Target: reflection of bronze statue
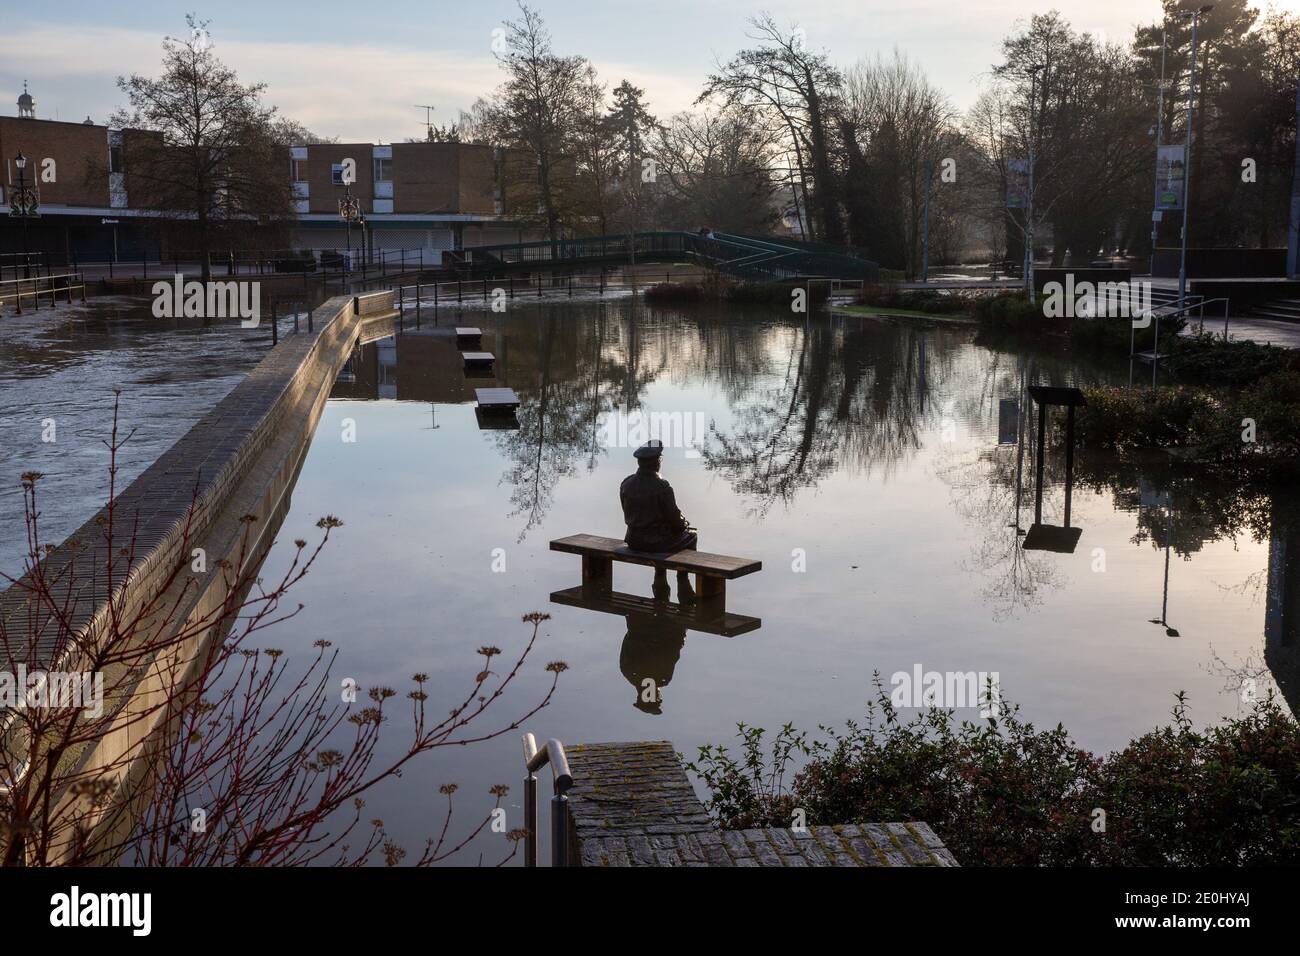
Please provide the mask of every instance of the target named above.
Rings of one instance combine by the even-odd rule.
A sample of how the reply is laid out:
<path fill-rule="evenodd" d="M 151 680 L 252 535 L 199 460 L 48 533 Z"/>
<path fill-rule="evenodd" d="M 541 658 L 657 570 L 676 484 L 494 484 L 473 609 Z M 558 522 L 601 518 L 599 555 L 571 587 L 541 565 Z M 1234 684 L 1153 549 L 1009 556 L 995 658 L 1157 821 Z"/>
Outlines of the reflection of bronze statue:
<path fill-rule="evenodd" d="M 686 637 L 686 627 L 668 617 L 655 614 L 629 613 L 625 615 L 627 630 L 621 648 L 619 666 L 623 675 L 636 689 L 635 707 L 644 712 L 657 715 L 661 713 L 662 688 L 670 683 Z"/>

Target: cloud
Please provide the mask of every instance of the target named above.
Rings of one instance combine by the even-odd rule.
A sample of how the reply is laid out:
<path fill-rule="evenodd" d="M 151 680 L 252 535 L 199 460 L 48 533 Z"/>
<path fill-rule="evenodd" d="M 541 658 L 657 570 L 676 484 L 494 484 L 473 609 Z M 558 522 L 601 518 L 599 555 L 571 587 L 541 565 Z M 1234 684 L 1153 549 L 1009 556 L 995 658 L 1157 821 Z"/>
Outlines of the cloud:
<path fill-rule="evenodd" d="M 434 119 L 445 123 L 501 82 L 501 73 L 486 44 L 482 52 L 394 49 L 365 44 L 217 40 L 217 54 L 247 82 L 265 82 L 267 101 L 316 132 L 356 141 L 389 141 L 420 135 L 425 116 L 415 103 L 439 104 Z M 60 103 L 62 119 L 88 112 L 103 118 L 124 100 L 115 87 L 116 76 L 133 72 L 155 75 L 161 62 L 160 38 L 156 33 L 121 29 L 59 27 L 60 55 L 56 61 L 48 55 L 48 31 L 36 25 L 0 36 L 0 61 L 11 84 L 29 78 L 38 101 L 38 115 L 50 117 Z"/>

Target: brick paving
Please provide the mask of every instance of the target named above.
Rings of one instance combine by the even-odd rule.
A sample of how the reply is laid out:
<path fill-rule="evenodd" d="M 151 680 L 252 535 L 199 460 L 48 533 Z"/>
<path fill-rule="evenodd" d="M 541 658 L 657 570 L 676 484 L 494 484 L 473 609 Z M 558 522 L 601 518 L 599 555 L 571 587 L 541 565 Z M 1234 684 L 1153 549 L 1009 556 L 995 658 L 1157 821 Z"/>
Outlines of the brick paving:
<path fill-rule="evenodd" d="M 798 829 L 761 828 L 738 830 L 718 830 L 696 795 L 670 741 L 581 744 L 567 749 L 574 785 L 568 795 L 577 858 L 581 866 L 790 867 L 958 866 L 956 860 L 926 823 L 916 822 L 813 825 Z"/>

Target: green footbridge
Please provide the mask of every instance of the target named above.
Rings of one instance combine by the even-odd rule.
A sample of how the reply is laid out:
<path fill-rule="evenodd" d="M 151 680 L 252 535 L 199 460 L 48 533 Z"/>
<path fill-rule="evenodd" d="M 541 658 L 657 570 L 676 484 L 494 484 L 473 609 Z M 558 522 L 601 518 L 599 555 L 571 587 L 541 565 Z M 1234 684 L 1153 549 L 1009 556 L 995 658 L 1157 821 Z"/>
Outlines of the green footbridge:
<path fill-rule="evenodd" d="M 873 280 L 878 277 L 878 264 L 866 258 L 863 250 L 774 237 L 758 237 L 716 233 L 706 236 L 681 230 L 547 240 L 510 244 L 468 247 L 445 254 L 444 265 L 449 264 L 464 278 L 485 278 L 517 272 L 574 271 L 648 263 L 688 263 L 750 281 L 799 281 L 817 278 L 828 279 Z"/>

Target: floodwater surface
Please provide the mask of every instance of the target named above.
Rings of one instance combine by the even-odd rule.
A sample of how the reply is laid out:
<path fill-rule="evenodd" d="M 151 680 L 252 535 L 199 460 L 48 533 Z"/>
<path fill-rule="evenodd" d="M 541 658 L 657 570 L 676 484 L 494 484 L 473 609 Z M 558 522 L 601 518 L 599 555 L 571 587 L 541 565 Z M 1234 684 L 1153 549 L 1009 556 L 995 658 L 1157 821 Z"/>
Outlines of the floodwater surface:
<path fill-rule="evenodd" d="M 1019 414 L 1031 384 L 1078 385 L 1110 381 L 1110 373 L 1069 359 L 986 350 L 967 328 L 733 308 L 660 308 L 626 300 L 611 303 L 511 303 L 506 313 L 446 310 L 392 338 L 361 346 L 333 389 L 263 574 L 281 574 L 298 538 L 317 540 L 316 519 L 330 513 L 344 520 L 311 574 L 291 594 L 305 609 L 262 641 L 307 661 L 321 638 L 341 651 L 333 677 L 407 692 L 417 671 L 429 675 L 430 710 L 440 717 L 472 688 L 483 645 L 502 648 L 491 669 L 506 675 L 531 632 L 522 615 L 547 611 L 538 644 L 502 697 L 460 737 L 501 736 L 425 756 L 369 801 L 391 835 L 414 853 L 442 826 L 441 784 L 458 783 L 452 834 L 463 833 L 487 813 L 491 784 L 508 784 L 507 828 L 521 827 L 521 728 L 570 743 L 666 738 L 689 757 L 703 743 L 731 742 L 739 722 L 774 729 L 788 721 L 807 730 L 861 716 L 877 672 L 888 691 L 897 673 L 996 674 L 1002 696 L 1039 727 L 1063 723 L 1080 745 L 1104 752 L 1167 720 L 1179 690 L 1189 693 L 1192 718 L 1201 724 L 1245 711 L 1250 698 L 1280 687 L 1294 711 L 1296 573 L 1288 563 L 1287 501 L 1207 487 L 1160 462 L 1141 472 L 1078 457 L 1068 524 L 1079 531 L 1071 552 L 1025 548 L 1034 515 L 1034 434 Z M 633 448 L 656 430 L 669 446 L 662 469 L 706 550 L 762 560 L 763 570 L 728 584 L 727 609 L 746 630 L 731 636 L 687 628 L 645 606 L 556 603 L 550 596 L 580 584 L 579 557 L 549 550 L 550 540 L 582 532 L 621 537 L 619 482 L 634 469 Z M 468 377 L 451 327 L 482 326 L 482 349 L 497 355 L 495 374 Z M 1064 462 L 1048 454 L 1041 525 L 1064 526 Z M 494 419 L 476 414 L 473 388 L 509 386 L 522 400 L 517 415 Z M 616 563 L 613 589 L 649 601 L 651 571 Z M 493 863 L 507 847 L 503 835 L 487 833 L 454 859 Z M 381 757 L 399 754 L 411 730 L 405 705 L 386 724 Z M 567 663 L 552 703 L 518 729 L 508 728 L 546 695 L 553 660 Z M 979 719 L 978 701 L 958 701 L 960 718 Z"/>

